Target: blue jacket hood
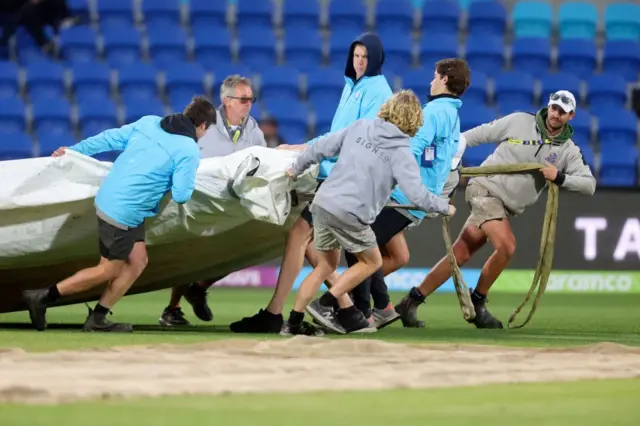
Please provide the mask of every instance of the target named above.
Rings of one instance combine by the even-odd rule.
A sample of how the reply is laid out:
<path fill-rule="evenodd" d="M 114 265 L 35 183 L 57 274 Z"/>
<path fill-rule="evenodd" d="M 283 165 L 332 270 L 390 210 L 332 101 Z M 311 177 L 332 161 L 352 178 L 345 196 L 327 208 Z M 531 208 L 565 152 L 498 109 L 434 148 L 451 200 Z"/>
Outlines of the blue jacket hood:
<path fill-rule="evenodd" d="M 382 67 L 385 57 L 383 45 L 381 40 L 376 34 L 367 32 L 362 34 L 351 44 L 345 69 L 345 76 L 356 82 L 356 73 L 353 64 L 353 56 L 356 45 L 361 44 L 365 46 L 367 50 L 368 61 L 364 76 L 370 77 L 382 74 Z"/>

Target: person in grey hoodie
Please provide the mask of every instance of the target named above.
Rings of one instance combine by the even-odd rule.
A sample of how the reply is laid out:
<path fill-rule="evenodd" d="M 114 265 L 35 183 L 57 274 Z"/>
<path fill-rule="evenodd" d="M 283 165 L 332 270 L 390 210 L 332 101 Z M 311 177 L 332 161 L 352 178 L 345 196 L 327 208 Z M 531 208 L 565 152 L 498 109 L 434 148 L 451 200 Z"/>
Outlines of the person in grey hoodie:
<path fill-rule="evenodd" d="M 318 264 L 303 282 L 288 323 L 289 334 L 306 334 L 307 323 L 303 323 L 304 307 L 318 290 L 322 282 L 337 268 L 342 248 L 356 255 L 359 261 L 339 277 L 335 285 L 320 298 L 306 306 L 307 312 L 322 326 L 339 333 L 376 330 L 348 298 L 342 297 L 381 267 L 382 259 L 375 235 L 370 226 L 388 201 L 395 184 L 399 185 L 410 201 L 423 211 L 451 215 L 456 211 L 447 201 L 431 193 L 422 183 L 419 168 L 411 151 L 409 138 L 414 136 L 424 122 L 420 102 L 412 91 L 400 91 L 382 105 L 376 119 L 361 119 L 346 128 L 323 137 L 303 151 L 287 174 L 294 179 L 313 164 L 319 163 L 324 159 L 338 156 L 334 169 L 316 193 L 311 209 L 314 219 L 314 243 L 318 253 Z M 340 309 L 334 313 L 340 297 Z"/>
<path fill-rule="evenodd" d="M 485 305 L 487 295 L 490 288 L 507 265 L 515 252 L 515 238 L 510 225 L 510 218 L 519 214 L 536 202 L 549 181 L 555 183 L 561 188 L 587 195 L 594 195 L 596 182 L 579 148 L 571 139 L 574 132 L 569 122 L 575 116 L 576 104 L 574 96 L 570 92 L 562 90 L 551 95 L 547 106 L 534 114 L 518 112 L 472 129 L 463 134 L 469 148 L 480 144 L 498 142 L 496 150 L 483 162 L 482 166 L 506 165 L 520 163 L 539 163 L 544 166 L 538 171 L 512 175 L 503 174 L 472 178 L 466 190 L 466 200 L 472 211 L 452 249 L 458 265 L 462 266 L 490 240 L 495 250 L 484 266 L 476 286 L 471 295 L 476 313 L 475 319 L 470 321 L 478 328 L 503 328 L 502 323 L 490 314 Z M 430 271 L 419 287 L 414 287 L 395 308 L 406 326 L 423 327 L 424 323 L 417 318 L 417 307 L 452 275 L 448 259 L 444 257 Z"/>

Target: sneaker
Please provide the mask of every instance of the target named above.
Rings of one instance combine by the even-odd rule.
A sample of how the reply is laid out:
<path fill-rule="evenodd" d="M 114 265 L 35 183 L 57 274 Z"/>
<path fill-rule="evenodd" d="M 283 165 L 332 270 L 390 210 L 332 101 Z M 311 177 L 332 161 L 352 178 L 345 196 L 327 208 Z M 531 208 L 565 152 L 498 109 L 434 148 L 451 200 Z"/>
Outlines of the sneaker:
<path fill-rule="evenodd" d="M 342 309 L 338 311 L 337 320 L 342 329 L 347 333 L 370 333 L 377 332 L 377 329 L 374 323 L 368 320 L 361 311 L 357 310 L 354 312 L 350 312 Z"/>
<path fill-rule="evenodd" d="M 26 290 L 22 292 L 22 297 L 28 308 L 31 322 L 38 331 L 44 331 L 47 326 L 46 316 L 47 304 L 48 289 L 42 289 L 38 290 Z"/>
<path fill-rule="evenodd" d="M 197 318 L 208 323 L 213 320 L 213 314 L 207 302 L 207 289 L 205 289 L 196 283 L 190 283 L 184 293 L 185 299 L 190 303 Z"/>
<path fill-rule="evenodd" d="M 320 337 L 325 335 L 323 330 L 305 321 L 300 324 L 290 324 L 288 321 L 284 324 L 280 332 L 280 335 L 285 336 L 302 335 L 311 336 L 315 336 Z"/>
<path fill-rule="evenodd" d="M 473 324 L 479 329 L 503 329 L 503 324 L 496 318 L 490 313 L 486 307 L 487 299 L 483 300 L 479 300 L 473 296 L 471 299 L 474 306 L 476 315 L 473 320 L 466 321 Z"/>
<path fill-rule="evenodd" d="M 186 321 L 185 315 L 179 306 L 174 308 L 169 306 L 164 309 L 161 317 L 159 319 L 159 324 L 166 327 L 177 326 L 190 326 L 191 324 L 187 319 Z"/>
<path fill-rule="evenodd" d="M 245 317 L 238 321 L 230 324 L 231 331 L 237 333 L 256 333 L 275 334 L 280 333 L 284 322 L 282 314 L 273 314 L 266 310 L 261 309 L 258 313 L 250 317 Z"/>
<path fill-rule="evenodd" d="M 396 305 L 395 310 L 398 313 L 404 327 L 407 328 L 421 328 L 425 327 L 425 323 L 418 318 L 417 313 L 418 307 L 425 301 L 425 297 L 418 293 L 417 289 L 415 287 L 411 289 L 408 295 L 403 298 L 400 303 Z"/>
<path fill-rule="evenodd" d="M 346 330 L 341 326 L 337 319 L 334 308 L 331 306 L 327 307 L 320 304 L 319 299 L 315 299 L 306 307 L 306 311 L 323 327 L 340 334 L 346 334 Z"/>
<path fill-rule="evenodd" d="M 385 309 L 380 309 L 374 308 L 372 313 L 373 323 L 375 327 L 379 330 L 387 326 L 400 319 L 400 314 L 396 312 L 396 311 L 392 303 L 390 302 Z"/>
<path fill-rule="evenodd" d="M 100 319 L 96 317 L 93 310 L 89 307 L 89 313 L 87 318 L 83 326 L 82 330 L 85 332 L 119 332 L 128 333 L 133 332 L 133 325 L 126 323 L 118 323 L 112 322 L 108 320 L 104 317 Z"/>

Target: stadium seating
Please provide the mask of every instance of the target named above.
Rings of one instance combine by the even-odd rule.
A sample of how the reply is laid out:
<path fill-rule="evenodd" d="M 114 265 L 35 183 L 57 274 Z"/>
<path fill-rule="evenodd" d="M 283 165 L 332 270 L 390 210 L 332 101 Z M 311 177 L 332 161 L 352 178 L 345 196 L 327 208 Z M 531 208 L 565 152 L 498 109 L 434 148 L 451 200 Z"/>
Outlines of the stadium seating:
<path fill-rule="evenodd" d="M 528 37 L 549 38 L 553 27 L 553 10 L 550 3 L 542 1 L 517 1 L 514 6 L 512 18 L 515 37 Z"/>
<path fill-rule="evenodd" d="M 608 40 L 623 39 L 638 41 L 640 37 L 640 5 L 627 2 L 628 3 L 614 3 L 607 5 L 604 18 L 606 36 Z"/>
<path fill-rule="evenodd" d="M 560 37 L 564 39 L 571 38 L 593 39 L 596 35 L 598 20 L 598 12 L 595 4 L 582 2 L 567 2 L 560 5 L 558 13 L 558 24 Z"/>
<path fill-rule="evenodd" d="M 503 36 L 507 25 L 507 12 L 505 6 L 499 1 L 484 0 L 482 1 L 475 1 L 471 3 L 468 9 L 468 13 L 467 22 L 469 34 L 473 36 L 482 35 L 486 35 Z"/>

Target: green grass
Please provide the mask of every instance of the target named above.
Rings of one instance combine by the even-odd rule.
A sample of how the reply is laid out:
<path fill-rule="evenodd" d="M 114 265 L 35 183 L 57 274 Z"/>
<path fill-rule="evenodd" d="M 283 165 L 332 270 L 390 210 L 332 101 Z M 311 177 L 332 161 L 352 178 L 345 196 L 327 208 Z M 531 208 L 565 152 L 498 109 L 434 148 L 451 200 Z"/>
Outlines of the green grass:
<path fill-rule="evenodd" d="M 403 329 L 399 322 L 377 333 L 358 337 L 418 343 L 439 342 L 533 346 L 556 346 L 579 345 L 605 341 L 640 346 L 640 295 L 624 294 L 551 294 L 544 295 L 532 322 L 522 329 L 504 330 L 478 330 L 463 320 L 454 294 L 436 294 L 419 310 L 429 326 L 425 329 Z M 166 331 L 157 325 L 157 320 L 168 299 L 168 290 L 124 298 L 114 309 L 114 320 L 133 322 L 137 325 L 135 333 L 128 335 L 110 335 L 82 333 L 79 328 L 87 315 L 84 305 L 49 309 L 48 318 L 52 328 L 41 334 L 29 328 L 27 312 L 0 314 L 0 347 L 20 347 L 30 351 L 43 351 L 134 344 L 175 343 L 193 343 L 223 338 L 246 337 L 229 333 L 227 324 L 255 312 L 269 301 L 271 290 L 214 288 L 210 293 L 210 302 L 215 314 L 213 325 L 197 321 L 187 305 L 184 310 L 196 326 L 187 329 Z M 504 321 L 522 299 L 522 295 L 496 293 L 491 295 L 489 309 Z M 278 336 L 249 336 L 253 338 L 281 338 Z M 394 294 L 391 301 L 398 301 L 403 294 Z M 526 307 L 520 318 L 526 317 Z M 286 309 L 290 309 L 292 299 Z"/>

